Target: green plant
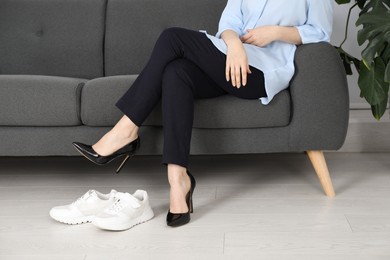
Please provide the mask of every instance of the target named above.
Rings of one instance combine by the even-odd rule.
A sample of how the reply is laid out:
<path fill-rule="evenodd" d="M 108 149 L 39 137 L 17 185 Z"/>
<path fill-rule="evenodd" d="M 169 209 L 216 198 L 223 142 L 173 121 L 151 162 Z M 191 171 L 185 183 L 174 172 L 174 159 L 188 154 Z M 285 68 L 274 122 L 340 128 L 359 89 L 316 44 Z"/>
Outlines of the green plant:
<path fill-rule="evenodd" d="M 358 84 L 361 91 L 360 97 L 365 98 L 367 102 L 371 105 L 373 115 L 378 120 L 382 117 L 386 110 L 388 99 L 390 80 L 390 0 L 334 0 L 339 4 L 346 4 L 352 1 L 355 2 L 349 10 L 348 15 L 344 40 L 339 47 L 335 47 L 339 52 L 344 64 L 347 74 L 352 75 L 351 65 L 354 65 L 359 74 Z M 363 27 L 358 32 L 357 41 L 360 46 L 368 42 L 361 54 L 362 60 L 356 58 L 349 54 L 342 48 L 348 36 L 347 31 L 350 19 L 351 11 L 357 7 L 361 9 L 360 13 L 355 25 Z"/>

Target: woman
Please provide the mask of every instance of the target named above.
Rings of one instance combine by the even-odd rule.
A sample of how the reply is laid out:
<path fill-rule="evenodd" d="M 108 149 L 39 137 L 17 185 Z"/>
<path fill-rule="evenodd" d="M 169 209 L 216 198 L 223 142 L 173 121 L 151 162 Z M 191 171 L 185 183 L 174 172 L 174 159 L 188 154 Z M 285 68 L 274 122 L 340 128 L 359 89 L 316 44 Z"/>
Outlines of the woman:
<path fill-rule="evenodd" d="M 104 164 L 118 157 L 127 156 L 116 172 L 119 172 L 126 160 L 135 154 L 140 147 L 139 128 L 160 99 L 162 100 L 164 143 L 162 161 L 167 167 L 170 189 L 170 206 L 167 217 L 167 225 L 172 226 L 179 226 L 190 222 L 190 214 L 193 210 L 192 203 L 192 196 L 195 186 L 195 180 L 187 169 L 193 120 L 194 98 L 208 98 L 229 94 L 246 99 L 259 99 L 266 106 L 276 94 L 287 87 L 294 73 L 294 56 L 297 44 L 329 41 L 332 28 L 332 19 L 333 15 L 332 0 L 228 0 L 220 20 L 218 33 L 214 36 L 201 32 L 178 28 L 171 28 L 164 31 L 157 40 L 149 61 L 132 86 L 115 104 L 124 114 L 117 124 L 96 143 L 92 146 L 79 143 L 73 143 L 78 151 L 96 164 Z"/>

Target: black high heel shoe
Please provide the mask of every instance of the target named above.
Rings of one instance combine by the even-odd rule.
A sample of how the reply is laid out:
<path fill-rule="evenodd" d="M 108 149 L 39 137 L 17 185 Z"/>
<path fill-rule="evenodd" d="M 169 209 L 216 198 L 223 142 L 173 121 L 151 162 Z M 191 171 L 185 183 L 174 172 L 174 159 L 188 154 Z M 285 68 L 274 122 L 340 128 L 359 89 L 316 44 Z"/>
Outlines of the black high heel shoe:
<path fill-rule="evenodd" d="M 102 156 L 95 152 L 91 145 L 83 144 L 84 143 L 74 142 L 72 143 L 77 150 L 79 152 L 88 159 L 94 163 L 100 165 L 104 165 L 120 157 L 125 156 L 125 158 L 120 165 L 116 171 L 116 173 L 120 173 L 119 172 L 128 159 L 133 157 L 139 149 L 140 147 L 140 137 L 138 137 L 138 138 L 126 145 L 110 155 L 106 156 Z"/>
<path fill-rule="evenodd" d="M 186 196 L 186 202 L 189 209 L 190 210 L 186 213 L 171 213 L 169 209 L 166 220 L 168 226 L 175 227 L 181 226 L 190 222 L 190 213 L 193 213 L 193 202 L 192 197 L 196 184 L 195 178 L 191 175 L 189 171 L 187 169 L 187 173 L 190 178 L 191 184 L 190 190 L 189 191 Z"/>

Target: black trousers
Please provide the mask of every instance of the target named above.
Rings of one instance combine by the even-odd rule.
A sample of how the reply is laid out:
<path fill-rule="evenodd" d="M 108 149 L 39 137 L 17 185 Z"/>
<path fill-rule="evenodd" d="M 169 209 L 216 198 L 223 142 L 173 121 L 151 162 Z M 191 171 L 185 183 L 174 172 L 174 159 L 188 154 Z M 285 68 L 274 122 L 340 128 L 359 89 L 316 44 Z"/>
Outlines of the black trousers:
<path fill-rule="evenodd" d="M 160 35 L 155 45 L 148 63 L 128 91 L 117 101 L 116 106 L 138 126 L 141 126 L 144 121 L 161 98 L 164 140 L 162 162 L 165 166 L 169 163 L 187 167 L 189 154 L 193 122 L 194 106 L 194 99 L 209 98 L 220 96 L 226 94 L 231 94 L 240 98 L 255 99 L 266 96 L 264 85 L 264 76 L 262 72 L 254 67 L 250 67 L 252 74 L 248 74 L 247 85 L 238 89 L 225 80 L 226 55 L 217 49 L 204 33 L 181 28 L 168 28 Z"/>

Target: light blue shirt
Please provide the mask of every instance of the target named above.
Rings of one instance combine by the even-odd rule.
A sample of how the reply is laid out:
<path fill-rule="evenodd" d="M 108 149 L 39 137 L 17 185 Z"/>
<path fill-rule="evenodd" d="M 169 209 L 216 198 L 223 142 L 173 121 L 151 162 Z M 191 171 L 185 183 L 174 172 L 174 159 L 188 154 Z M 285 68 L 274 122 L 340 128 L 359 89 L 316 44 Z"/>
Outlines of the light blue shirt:
<path fill-rule="evenodd" d="M 218 49 L 225 54 L 227 53 L 227 47 L 224 41 L 220 37 L 222 32 L 228 29 L 235 31 L 240 37 L 247 33 L 246 29 L 252 29 L 261 26 L 269 25 L 290 26 L 294 26 L 298 29 L 303 44 L 319 42 L 329 42 L 332 30 L 333 16 L 333 0 L 228 0 L 227 4 L 221 16 L 218 31 L 215 36 L 210 35 L 203 31 Z M 253 45 L 243 43 L 248 57 L 248 64 L 260 70 L 264 73 L 265 83 L 265 87 L 268 97 L 264 98 L 260 98 L 262 104 L 267 105 L 273 98 L 277 94 L 288 87 L 295 71 L 294 64 L 294 57 L 297 45 L 276 41 L 263 48 Z"/>

